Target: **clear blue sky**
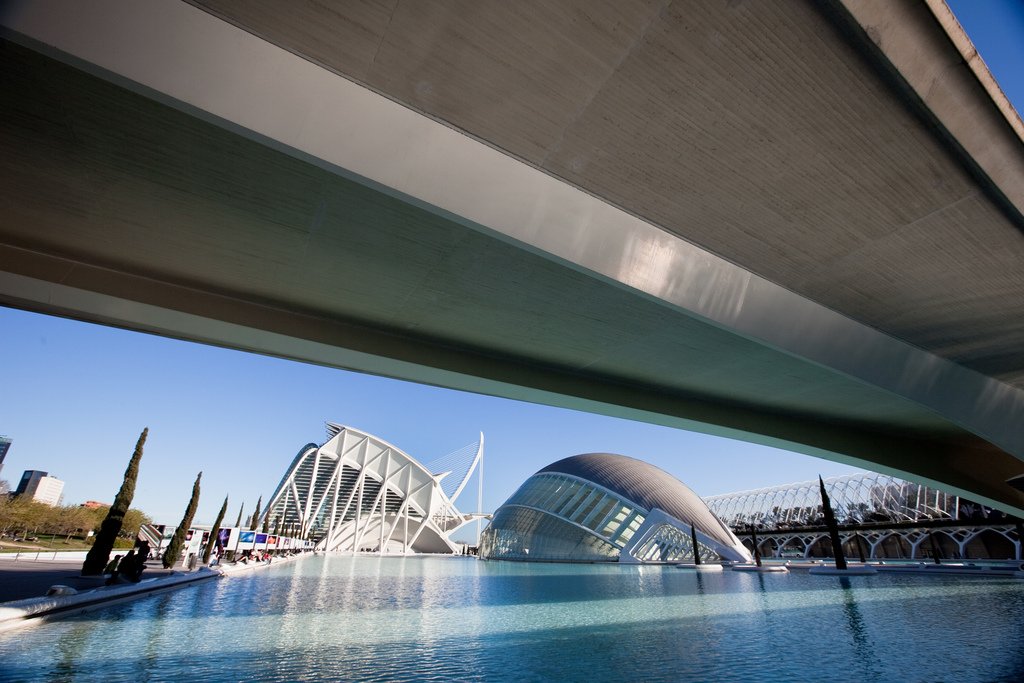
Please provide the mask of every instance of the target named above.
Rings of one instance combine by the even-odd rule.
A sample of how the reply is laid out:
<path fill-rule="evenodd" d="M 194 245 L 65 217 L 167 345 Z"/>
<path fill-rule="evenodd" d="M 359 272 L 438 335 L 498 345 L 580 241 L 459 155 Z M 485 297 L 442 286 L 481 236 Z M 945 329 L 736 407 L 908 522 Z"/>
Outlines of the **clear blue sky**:
<path fill-rule="evenodd" d="M 1024 0 L 946 0 L 949 6 L 974 44 L 980 55 L 1010 101 L 1020 113 L 1024 100 Z"/>
<path fill-rule="evenodd" d="M 644 459 L 673 473 L 703 496 L 850 472 L 854 468 L 779 450 L 657 426 L 401 382 L 0 308 L 0 432 L 15 439 L 0 477 L 16 483 L 24 469 L 45 469 L 66 482 L 65 502 L 111 501 L 141 428 L 151 428 L 134 503 L 160 522 L 177 523 L 186 503 L 195 473 L 203 470 L 203 492 L 197 521 L 210 523 L 225 494 L 231 494 L 230 522 L 243 500 L 250 512 L 258 496 L 268 497 L 297 450 L 308 441 L 323 442 L 325 419 L 371 431 L 425 462 L 474 441 L 481 430 L 486 436 L 485 510 L 494 510 L 530 474 L 552 461 L 581 452 L 612 451 Z M 957 0 L 950 3 L 1010 99 L 1020 108 L 1024 88 L 1024 2 Z M 467 511 L 475 508 L 475 493 L 467 491 L 459 506 Z"/>
<path fill-rule="evenodd" d="M 480 430 L 485 433 L 485 509 L 494 510 L 527 476 L 556 459 L 584 452 L 607 451 L 639 457 L 670 471 L 703 495 L 856 471 L 847 466 L 761 446 L 630 421 L 437 388 L 201 345 L 15 310 L 1 308 L 3 388 L 0 394 L 0 431 L 14 438 L 2 475 L 14 484 L 24 469 L 44 469 L 65 481 L 65 501 L 112 500 L 141 428 L 150 429 L 134 503 L 160 521 L 176 523 L 185 507 L 195 473 L 203 471 L 203 494 L 197 520 L 211 522 L 225 494 L 230 494 L 232 522 L 242 499 L 250 511 L 258 495 L 269 496 L 298 449 L 309 441 L 325 441 L 325 419 L 347 424 L 380 436 L 424 462 L 475 441 Z M 460 500 L 462 510 L 475 509 L 475 480 Z"/>

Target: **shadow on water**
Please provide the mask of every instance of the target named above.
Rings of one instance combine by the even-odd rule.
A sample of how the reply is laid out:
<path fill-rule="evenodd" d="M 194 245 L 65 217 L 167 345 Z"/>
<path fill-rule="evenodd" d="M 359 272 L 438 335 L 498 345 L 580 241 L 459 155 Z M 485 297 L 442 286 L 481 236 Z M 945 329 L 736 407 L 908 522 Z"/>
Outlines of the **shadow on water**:
<path fill-rule="evenodd" d="M 153 608 L 152 615 L 153 626 L 151 635 L 145 639 L 145 645 L 141 654 L 142 661 L 150 665 L 158 660 L 161 654 L 160 644 L 164 639 L 166 631 L 170 623 L 169 618 L 172 612 L 174 596 L 168 593 L 156 597 L 157 601 Z M 152 676 L 152 666 L 142 666 L 140 674 L 137 680 L 144 682 L 155 680 Z"/>
<path fill-rule="evenodd" d="M 946 577 L 815 577 L 804 575 L 703 574 L 669 567 L 557 567 L 346 562 L 300 562 L 196 586 L 81 615 L 0 639 L 0 681 L 163 681 L 185 676 L 189 681 L 252 680 L 589 680 L 803 680 L 827 670 L 841 672 L 843 679 L 1024 681 L 1024 654 L 1016 635 L 1024 629 L 1024 592 L 1003 582 L 970 583 Z"/>
<path fill-rule="evenodd" d="M 247 681 L 338 680 L 381 681 L 450 680 L 469 681 L 517 681 L 586 680 L 590 682 L 632 680 L 657 681 L 716 680 L 745 681 L 783 681 L 816 679 L 824 671 L 838 671 L 844 680 L 892 680 L 1019 681 L 1024 679 L 1024 661 L 1021 656 L 954 659 L 944 642 L 916 642 L 913 635 L 890 632 L 886 651 L 876 650 L 855 601 L 846 600 L 843 607 L 850 633 L 814 629 L 819 622 L 815 609 L 795 610 L 776 621 L 771 641 L 765 642 L 762 619 L 753 615 L 731 615 L 686 619 L 654 619 L 641 624 L 601 624 L 455 637 L 441 633 L 412 633 L 399 638 L 405 624 L 395 624 L 393 638 L 372 637 L 340 644 L 329 639 L 292 638 L 290 633 L 253 631 L 245 646 L 197 649 L 169 646 L 159 624 L 139 625 L 139 637 L 157 642 L 152 648 L 125 647 L 106 657 L 93 656 L 76 643 L 89 637 L 76 626 L 61 636 L 61 657 L 55 662 L 36 655 L 5 662 L 0 680 L 35 681 L 68 680 L 82 681 L 173 680 L 181 677 L 194 682 L 230 680 Z M 1003 651 L 1015 646 L 1015 641 L 1006 642 Z M 352 625 L 338 623 L 339 630 Z"/>
<path fill-rule="evenodd" d="M 839 577 L 841 589 L 843 593 L 843 610 L 854 647 L 854 654 L 861 667 L 866 669 L 871 677 L 876 678 L 880 675 L 880 663 L 875 649 L 868 635 L 868 630 L 864 619 L 857 604 L 854 591 L 849 577 Z"/>
<path fill-rule="evenodd" d="M 58 640 L 56 644 L 57 657 L 53 670 L 52 680 L 56 682 L 73 681 L 77 671 L 78 663 L 82 660 L 87 641 L 86 637 L 93 627 L 90 623 L 77 623 L 71 627 L 66 636 Z M 0 672 L 0 681 L 4 674 Z"/>
<path fill-rule="evenodd" d="M 468 606 L 495 607 L 510 605 L 586 602 L 651 597 L 731 595 L 755 576 L 759 591 L 772 593 L 801 592 L 833 593 L 836 589 L 834 577 L 808 577 L 804 575 L 739 575 L 727 571 L 720 574 L 702 574 L 673 567 L 604 566 L 593 572 L 563 564 L 554 568 L 534 565 L 541 573 L 533 573 L 518 562 L 513 571 L 494 571 L 495 563 L 486 563 L 483 571 L 459 574 L 422 575 L 418 574 L 316 573 L 302 570 L 301 562 L 219 580 L 217 591 L 230 599 L 230 608 L 221 610 L 225 615 L 244 618 L 256 615 L 280 613 L 318 613 L 330 604 L 351 612 Z M 898 576 L 858 577 L 857 590 L 923 585 L 921 579 Z M 927 585 L 956 584 L 956 577 L 928 577 Z M 119 618 L 150 618 L 145 612 L 119 609 Z M 314 600 L 295 601 L 295 593 L 317 596 Z M 210 583 L 196 587 L 198 591 L 212 591 Z"/>

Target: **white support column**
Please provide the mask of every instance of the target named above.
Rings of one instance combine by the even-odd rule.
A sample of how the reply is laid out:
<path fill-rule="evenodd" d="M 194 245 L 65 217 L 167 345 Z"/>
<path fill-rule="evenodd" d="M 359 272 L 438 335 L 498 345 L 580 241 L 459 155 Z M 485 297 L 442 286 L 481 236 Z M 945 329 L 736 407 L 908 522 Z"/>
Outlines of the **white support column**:
<path fill-rule="evenodd" d="M 315 519 L 319 515 L 322 508 L 326 502 L 330 495 L 330 491 L 336 480 L 340 475 L 343 460 L 339 457 L 332 472 L 327 485 L 324 489 L 316 506 L 312 511 L 310 517 Z"/>
<path fill-rule="evenodd" d="M 380 528 L 378 554 L 383 556 L 384 550 L 384 539 L 385 541 L 384 525 L 386 520 L 387 498 L 387 493 L 388 483 L 391 472 L 391 461 L 390 452 L 385 464 L 385 475 L 383 479 L 381 491 Z"/>
<path fill-rule="evenodd" d="M 409 542 L 409 546 L 413 545 L 422 531 L 430 522 L 430 510 L 428 505 L 426 510 L 420 511 L 423 516 L 419 524 L 414 533 L 412 538 Z M 413 490 L 411 490 L 407 493 L 410 499 L 425 488 L 426 488 L 432 485 L 430 483 L 426 483 Z"/>
<path fill-rule="evenodd" d="M 403 518 L 403 515 L 407 515 L 407 510 L 409 503 L 409 499 L 405 498 L 396 513 L 394 521 L 387 536 L 382 542 L 382 547 L 391 542 L 399 524 L 399 520 Z M 406 474 L 406 486 L 400 490 L 407 491 L 411 478 L 411 467 L 407 464 L 400 469 L 392 476 L 399 476 L 404 473 Z M 407 523 L 407 516 L 405 518 Z"/>
<path fill-rule="evenodd" d="M 404 517 L 404 531 L 403 536 L 404 550 L 404 554 L 408 555 L 410 546 L 408 533 L 409 529 L 410 492 L 412 476 L 412 471 L 410 466 L 406 476 L 406 484 L 403 490 L 406 492 L 406 499 L 404 505 L 405 510 Z"/>
<path fill-rule="evenodd" d="M 358 535 L 356 538 L 356 546 L 361 542 L 367 531 L 373 523 L 374 519 L 374 515 L 379 505 L 382 513 L 381 522 L 383 524 L 384 497 L 387 493 L 387 482 L 388 476 L 391 466 L 391 449 L 383 452 L 380 457 L 374 459 L 374 463 L 382 457 L 384 458 L 384 478 L 381 482 L 381 488 L 377 494 L 377 498 L 374 499 L 374 503 L 367 514 L 367 523 L 358 530 Z M 366 465 L 364 465 L 364 471 L 366 471 Z M 359 499 L 360 503 L 362 499 L 360 495 Z"/>
<path fill-rule="evenodd" d="M 354 553 L 358 552 L 358 543 L 362 535 L 361 519 L 362 521 L 362 506 L 364 489 L 364 485 L 366 473 L 365 468 L 360 472 L 360 476 L 358 481 L 356 497 L 355 522 L 353 534 L 352 551 Z"/>
<path fill-rule="evenodd" d="M 343 521 L 348 512 L 360 489 L 362 479 L 364 475 L 364 470 L 360 470 L 357 480 L 353 486 L 352 492 L 350 493 L 340 516 L 341 520 Z M 328 550 L 334 542 L 334 538 L 332 537 L 327 545 Z M 336 533 L 340 533 L 344 526 L 343 522 L 336 531 Z"/>
<path fill-rule="evenodd" d="M 387 481 L 391 460 L 390 451 L 385 451 L 384 472 L 384 477 L 379 491 L 370 509 L 367 513 L 367 520 L 363 528 L 359 529 L 356 542 L 357 548 L 366 532 L 372 525 L 375 513 L 380 506 L 382 514 L 383 512 L 383 503 L 386 492 Z M 381 524 L 383 524 L 383 514 L 382 519 Z"/>
<path fill-rule="evenodd" d="M 289 481 L 289 488 L 292 494 L 296 511 L 300 524 L 304 524 L 305 520 L 302 507 L 301 497 L 298 492 L 297 486 L 294 479 L 295 473 L 293 472 Z"/>
<path fill-rule="evenodd" d="M 329 539 L 333 537 L 336 523 L 336 518 L 337 504 L 343 472 L 343 458 L 339 456 L 338 463 L 338 472 L 336 478 L 335 476 L 331 510 L 330 515 L 329 527 L 327 537 Z"/>
<path fill-rule="evenodd" d="M 314 460 L 306 502 L 304 516 L 305 519 L 309 519 L 312 503 L 315 493 L 315 488 L 318 475 L 320 456 L 320 449 L 317 449 Z"/>

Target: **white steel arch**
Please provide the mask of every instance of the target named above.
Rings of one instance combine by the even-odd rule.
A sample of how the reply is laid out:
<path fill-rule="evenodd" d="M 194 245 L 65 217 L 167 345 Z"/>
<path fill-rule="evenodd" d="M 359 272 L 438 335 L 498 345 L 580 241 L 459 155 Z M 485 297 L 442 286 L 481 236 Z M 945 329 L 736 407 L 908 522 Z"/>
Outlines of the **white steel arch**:
<path fill-rule="evenodd" d="M 270 500 L 264 514 L 268 527 L 294 532 L 315 542 L 318 549 L 330 551 L 388 553 L 457 553 L 460 547 L 450 540 L 451 533 L 479 515 L 460 513 L 440 484 L 449 472 L 436 473 L 398 448 L 380 438 L 353 428 L 327 422 L 328 440 L 322 445 L 308 444 L 295 457 Z M 474 447 L 475 455 L 462 477 L 457 494 L 482 458 L 483 438 Z"/>
<path fill-rule="evenodd" d="M 959 520 L 963 505 L 976 505 L 957 496 L 928 486 L 902 480 L 887 474 L 865 472 L 829 478 L 824 480 L 837 520 L 845 524 L 871 522 L 915 522 L 929 520 Z M 736 529 L 750 527 L 772 529 L 818 525 L 823 523 L 819 485 L 817 481 L 806 481 L 791 484 L 713 496 L 704 499 L 710 509 L 728 525 Z"/>

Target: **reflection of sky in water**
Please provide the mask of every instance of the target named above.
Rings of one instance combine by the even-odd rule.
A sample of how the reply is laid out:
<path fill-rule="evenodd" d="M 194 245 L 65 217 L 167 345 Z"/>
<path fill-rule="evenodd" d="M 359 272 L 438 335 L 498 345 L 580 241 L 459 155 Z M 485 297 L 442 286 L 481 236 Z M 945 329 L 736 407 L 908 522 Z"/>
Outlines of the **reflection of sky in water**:
<path fill-rule="evenodd" d="M 310 559 L 0 635 L 0 680 L 133 681 L 308 680 L 818 680 L 829 670 L 845 680 L 1024 680 L 1024 582 L 936 577 L 875 576 L 840 579 L 805 575 L 699 574 L 674 568 L 477 562 L 470 559 L 390 559 L 331 557 Z"/>

